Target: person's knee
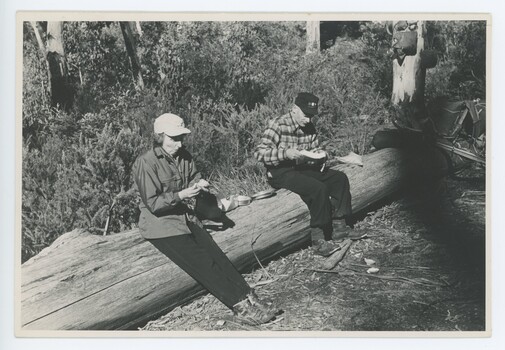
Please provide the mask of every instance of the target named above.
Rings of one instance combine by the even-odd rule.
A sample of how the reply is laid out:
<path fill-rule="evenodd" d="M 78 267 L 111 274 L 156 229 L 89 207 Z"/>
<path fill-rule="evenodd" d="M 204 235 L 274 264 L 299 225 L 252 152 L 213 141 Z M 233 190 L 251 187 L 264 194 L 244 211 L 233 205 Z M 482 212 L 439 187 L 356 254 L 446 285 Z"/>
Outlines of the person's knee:
<path fill-rule="evenodd" d="M 329 198 L 330 194 L 327 185 L 321 182 L 315 182 L 312 184 L 313 196 L 313 197 L 318 198 L 324 199 Z"/>
<path fill-rule="evenodd" d="M 287 189 L 298 194 L 304 198 L 317 201 L 321 198 L 327 198 L 329 195 L 329 189 L 325 183 L 321 181 L 305 176 L 300 175 L 295 173 L 291 173 L 286 176 L 283 184 L 285 185 L 282 187 Z"/>
<path fill-rule="evenodd" d="M 334 180 L 336 182 L 349 184 L 349 180 L 347 174 L 344 173 L 344 172 L 332 169 L 329 169 L 330 172 L 331 170 L 331 176 Z"/>
<path fill-rule="evenodd" d="M 343 173 L 342 171 L 341 174 L 342 181 L 347 189 L 348 187 L 349 189 L 350 185 L 349 179 L 347 175 L 348 174 Z"/>

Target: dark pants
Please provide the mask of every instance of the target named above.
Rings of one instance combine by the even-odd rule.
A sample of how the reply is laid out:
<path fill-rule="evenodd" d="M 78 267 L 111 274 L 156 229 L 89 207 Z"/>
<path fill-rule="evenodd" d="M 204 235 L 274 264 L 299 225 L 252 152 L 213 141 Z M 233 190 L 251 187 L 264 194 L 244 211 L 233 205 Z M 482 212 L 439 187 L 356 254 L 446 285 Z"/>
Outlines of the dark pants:
<path fill-rule="evenodd" d="M 169 237 L 149 240 L 154 246 L 198 282 L 212 294 L 228 307 L 232 309 L 235 304 L 244 299 L 251 290 L 247 283 L 228 258 L 215 242 L 209 233 L 203 228 L 192 222 L 188 222 L 188 226 L 192 233 Z"/>
<path fill-rule="evenodd" d="M 321 173 L 318 168 L 282 168 L 268 169 L 272 177 L 267 180 L 273 188 L 284 188 L 298 194 L 307 205 L 310 212 L 310 227 L 322 227 L 331 224 L 332 218 L 342 218 L 352 214 L 350 187 L 348 178 L 346 174 L 340 171 L 329 169 Z"/>

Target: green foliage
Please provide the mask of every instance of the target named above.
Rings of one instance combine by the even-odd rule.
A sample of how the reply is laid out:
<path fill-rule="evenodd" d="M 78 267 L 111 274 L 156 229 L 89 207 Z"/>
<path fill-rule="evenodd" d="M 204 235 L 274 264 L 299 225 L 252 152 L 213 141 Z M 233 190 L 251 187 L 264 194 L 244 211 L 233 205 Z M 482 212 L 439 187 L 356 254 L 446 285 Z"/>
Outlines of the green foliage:
<path fill-rule="evenodd" d="M 23 26 L 23 102 L 22 106 L 23 110 L 23 138 L 28 141 L 34 146 L 40 146 L 44 142 L 44 132 L 51 125 L 47 117 L 50 113 L 49 95 L 48 91 L 49 83 L 49 79 L 47 73 L 47 65 L 38 46 L 33 29 L 30 24 L 25 22 Z"/>
<path fill-rule="evenodd" d="M 60 111 L 51 113 L 46 117 L 51 122 L 47 132 L 46 141 L 40 149 L 28 147 L 29 141 L 24 143 L 23 156 L 23 261 L 39 251 L 63 233 L 77 227 L 85 228 L 92 232 L 101 233 L 106 225 L 107 217 L 111 216 L 109 231 L 118 232 L 134 227 L 138 219 L 137 206 L 138 202 L 137 195 L 132 188 L 131 168 L 136 157 L 149 147 L 149 141 L 143 137 L 139 127 L 135 120 L 138 115 L 137 100 L 122 96 L 121 103 L 117 101 L 99 113 L 88 113 L 77 120 L 71 118 L 77 117 Z"/>
<path fill-rule="evenodd" d="M 390 54 L 388 53 L 391 47 L 392 36 L 387 31 L 386 26 L 386 22 L 361 22 L 360 29 L 362 33 L 361 39 L 365 45 L 365 48 L 363 54 L 363 58 L 369 66 L 370 72 L 373 76 L 373 80 L 378 90 L 385 97 L 389 99 L 391 96 L 393 75 Z"/>
<path fill-rule="evenodd" d="M 427 29 L 428 33 L 427 48 L 433 49 L 439 53 L 439 64 L 433 69 L 427 70 L 426 94 L 428 98 L 432 98 L 443 95 L 458 99 L 473 99 L 478 98 L 485 99 L 486 75 L 486 21 L 481 21 L 438 21 L 434 22 L 427 22 Z"/>
<path fill-rule="evenodd" d="M 166 112 L 182 115 L 192 132 L 187 138 L 186 144 L 204 174 L 222 194 L 250 194 L 267 188 L 263 167 L 254 160 L 252 155 L 269 120 L 287 112 L 298 92 L 304 90 L 315 93 L 321 100 L 321 112 L 316 121 L 322 139 L 331 155 L 341 155 L 351 151 L 362 154 L 368 152 L 371 132 L 389 119 L 388 109 L 392 81 L 391 60 L 387 55 L 390 39 L 382 22 L 363 22 L 353 27 L 352 35 L 336 39 L 334 46 L 318 54 L 305 55 L 305 24 L 300 22 L 142 22 L 142 36 L 136 35 L 137 49 L 145 86 L 143 91 L 135 84 L 118 22 L 65 22 L 63 33 L 71 80 L 77 92 L 73 108 L 67 112 L 48 107 L 47 70 L 31 26 L 25 23 L 23 54 L 23 244 L 23 261 L 34 255 L 63 233 L 78 227 L 102 234 L 109 217 L 109 232 L 119 232 L 136 226 L 138 197 L 133 187 L 131 171 L 135 158 L 151 146 L 153 119 Z M 453 91 L 467 94 L 480 83 L 467 83 L 472 75 L 480 78 L 484 72 L 477 63 L 481 60 L 480 24 L 465 24 L 436 27 L 444 34 L 452 30 L 453 42 L 458 44 L 449 50 L 450 55 L 435 69 L 441 77 L 428 76 L 427 94 L 440 94 Z"/>
<path fill-rule="evenodd" d="M 150 24 L 146 29 L 142 40 L 156 39 L 160 44 L 154 48 L 141 51 L 144 70 L 148 73 L 148 83 L 156 89 L 165 98 L 169 100 L 170 106 L 179 107 L 188 103 L 193 95 L 206 99 L 220 100 L 253 108 L 258 103 L 263 102 L 264 97 L 276 80 L 276 75 L 270 73 L 279 73 L 291 62 L 292 58 L 300 55 L 302 45 L 296 45 L 302 41 L 294 25 L 289 23 L 229 22 L 167 22 L 161 29 L 159 24 Z M 292 55 L 286 55 L 289 50 Z"/>

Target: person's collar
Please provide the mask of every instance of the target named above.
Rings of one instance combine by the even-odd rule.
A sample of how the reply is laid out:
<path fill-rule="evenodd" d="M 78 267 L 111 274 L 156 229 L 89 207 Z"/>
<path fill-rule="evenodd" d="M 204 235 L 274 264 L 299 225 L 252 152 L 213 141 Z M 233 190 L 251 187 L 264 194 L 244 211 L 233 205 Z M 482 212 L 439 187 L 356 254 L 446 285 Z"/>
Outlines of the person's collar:
<path fill-rule="evenodd" d="M 173 161 L 174 160 L 176 155 L 173 156 L 171 155 L 167 152 L 160 146 L 158 146 L 154 148 L 154 152 L 156 156 L 156 157 L 161 158 L 165 157 L 166 158 Z"/>
<path fill-rule="evenodd" d="M 157 158 L 162 158 L 166 156 L 167 154 L 167 152 L 163 150 L 164 149 L 160 146 L 156 146 L 153 151 Z"/>
<path fill-rule="evenodd" d="M 291 111 L 288 113 L 290 118 L 291 124 L 294 129 L 295 130 L 296 130 L 301 127 L 296 121 L 293 116 L 291 112 Z"/>

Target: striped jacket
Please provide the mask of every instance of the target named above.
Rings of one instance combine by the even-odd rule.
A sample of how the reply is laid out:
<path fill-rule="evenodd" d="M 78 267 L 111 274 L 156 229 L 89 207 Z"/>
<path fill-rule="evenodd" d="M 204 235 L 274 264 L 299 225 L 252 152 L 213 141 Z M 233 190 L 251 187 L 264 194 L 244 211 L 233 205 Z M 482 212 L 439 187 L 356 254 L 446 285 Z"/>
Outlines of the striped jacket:
<path fill-rule="evenodd" d="M 311 150 L 318 147 L 319 143 L 313 123 L 310 123 L 302 129 L 293 118 L 290 113 L 288 113 L 271 121 L 262 136 L 261 142 L 256 148 L 254 154 L 256 159 L 263 162 L 267 168 L 282 166 L 293 166 L 295 161 L 287 159 L 285 151 L 289 148 L 294 148 L 298 150 Z"/>

